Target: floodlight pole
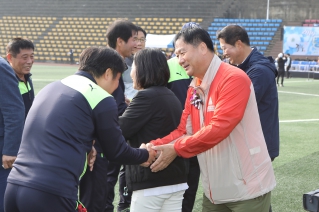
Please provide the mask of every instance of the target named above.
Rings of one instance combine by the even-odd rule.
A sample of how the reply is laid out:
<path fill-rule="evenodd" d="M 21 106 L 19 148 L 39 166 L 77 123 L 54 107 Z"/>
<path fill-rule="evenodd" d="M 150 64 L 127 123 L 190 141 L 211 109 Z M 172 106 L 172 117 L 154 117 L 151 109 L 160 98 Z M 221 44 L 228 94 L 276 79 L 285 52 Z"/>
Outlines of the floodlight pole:
<path fill-rule="evenodd" d="M 269 18 L 269 0 L 267 0 L 267 12 L 266 19 L 268 22 Z"/>

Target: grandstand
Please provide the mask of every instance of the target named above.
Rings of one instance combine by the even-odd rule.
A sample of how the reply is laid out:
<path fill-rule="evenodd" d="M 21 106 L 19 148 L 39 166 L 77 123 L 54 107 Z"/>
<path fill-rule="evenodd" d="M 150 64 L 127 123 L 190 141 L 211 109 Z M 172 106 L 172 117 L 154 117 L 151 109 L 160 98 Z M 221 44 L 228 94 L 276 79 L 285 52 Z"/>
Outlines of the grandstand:
<path fill-rule="evenodd" d="M 192 21 L 199 23 L 202 27 L 208 30 L 213 41 L 217 43 L 216 32 L 228 24 L 238 24 L 242 26 L 248 31 L 251 41 L 251 45 L 256 46 L 263 54 L 275 57 L 280 50 L 281 40 L 281 28 L 291 22 L 299 26 L 307 24 L 317 24 L 319 11 L 319 6 L 315 0 L 306 0 L 302 2 L 295 0 L 291 0 L 288 5 L 283 1 L 271 2 L 269 10 L 271 19 L 266 20 L 266 1 L 260 0 L 199 0 L 195 1 L 187 0 L 180 1 L 132 0 L 89 0 L 18 0 L 14 1 L 4 0 L 0 2 L 0 55 L 5 57 L 5 47 L 11 37 L 22 36 L 30 38 L 36 46 L 35 57 L 36 61 L 46 61 L 62 63 L 67 63 L 69 59 L 68 52 L 70 48 L 74 49 L 74 56 L 76 60 L 83 49 L 91 45 L 106 46 L 105 34 L 108 25 L 118 18 L 125 18 L 142 27 L 150 34 L 174 34 L 179 31 L 182 25 L 187 22 Z M 162 49 L 169 54 L 172 49 Z"/>

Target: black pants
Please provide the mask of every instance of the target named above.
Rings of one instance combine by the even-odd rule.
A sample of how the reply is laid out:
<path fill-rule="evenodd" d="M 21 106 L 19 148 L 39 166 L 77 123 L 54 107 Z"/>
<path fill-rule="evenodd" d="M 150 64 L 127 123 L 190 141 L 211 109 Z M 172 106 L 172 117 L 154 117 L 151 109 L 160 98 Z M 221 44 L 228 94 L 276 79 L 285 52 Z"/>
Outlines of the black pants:
<path fill-rule="evenodd" d="M 98 153 L 94 165 L 94 167 L 92 172 L 88 169 L 83 177 L 80 182 L 80 199 L 83 204 L 89 212 L 102 212 L 106 206 L 107 192 L 107 182 L 106 182 L 108 167 L 108 161 L 105 157 L 101 157 L 101 153 Z"/>
<path fill-rule="evenodd" d="M 283 71 L 278 71 L 277 82 L 278 85 L 279 79 L 281 76 L 281 85 L 283 85 L 283 84 L 285 73 L 284 69 Z"/>
<path fill-rule="evenodd" d="M 185 192 L 184 194 L 184 198 L 182 204 L 182 212 L 192 212 L 195 200 L 198 187 L 199 180 L 200 174 L 200 170 L 198 161 L 197 156 L 196 156 L 189 159 L 189 171 L 188 176 L 187 183 L 189 187 Z"/>
<path fill-rule="evenodd" d="M 289 69 L 290 71 L 290 67 L 289 65 L 286 69 L 286 78 L 290 78 L 290 74 Z"/>
<path fill-rule="evenodd" d="M 132 192 L 128 191 L 127 194 L 123 191 L 126 186 L 125 171 L 125 166 L 117 163 L 111 162 L 110 161 L 108 166 L 107 181 L 107 191 L 106 206 L 104 212 L 113 212 L 114 208 L 113 203 L 115 194 L 114 189 L 118 179 L 119 177 L 119 190 L 120 200 L 117 209 L 117 211 L 121 211 L 129 207 L 130 207 L 131 199 Z M 122 170 L 121 168 L 122 165 Z"/>
<path fill-rule="evenodd" d="M 13 184 L 8 183 L 6 189 L 4 203 L 5 211 L 10 212 L 52 212 L 62 211 L 65 212 L 75 212 L 77 205 L 76 200 L 69 199 L 48 193 L 39 190 Z"/>

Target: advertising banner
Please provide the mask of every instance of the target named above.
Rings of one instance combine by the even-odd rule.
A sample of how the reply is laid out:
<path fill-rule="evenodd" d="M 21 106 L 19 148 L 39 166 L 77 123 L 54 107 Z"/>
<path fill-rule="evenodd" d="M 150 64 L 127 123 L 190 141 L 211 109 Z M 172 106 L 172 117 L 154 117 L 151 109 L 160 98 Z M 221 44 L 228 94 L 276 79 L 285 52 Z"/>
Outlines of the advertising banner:
<path fill-rule="evenodd" d="M 319 56 L 319 27 L 304 27 L 300 26 L 296 27 L 286 26 L 284 27 L 283 46 L 283 52 L 287 54 L 288 52 L 290 55 L 311 56 Z"/>

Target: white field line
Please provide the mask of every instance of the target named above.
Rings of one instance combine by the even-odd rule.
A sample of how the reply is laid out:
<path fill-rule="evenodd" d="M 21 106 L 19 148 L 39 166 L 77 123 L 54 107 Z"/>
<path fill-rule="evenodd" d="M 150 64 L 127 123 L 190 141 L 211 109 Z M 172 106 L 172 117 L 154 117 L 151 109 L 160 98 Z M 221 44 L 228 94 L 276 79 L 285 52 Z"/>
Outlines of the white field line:
<path fill-rule="evenodd" d="M 301 119 L 299 120 L 282 120 L 278 122 L 282 123 L 286 123 L 299 122 L 310 122 L 319 121 L 319 119 Z"/>
<path fill-rule="evenodd" d="M 285 93 L 292 94 L 301 95 L 312 96 L 319 97 L 319 95 L 315 94 L 300 93 L 296 92 L 281 91 L 278 91 L 278 93 Z"/>

